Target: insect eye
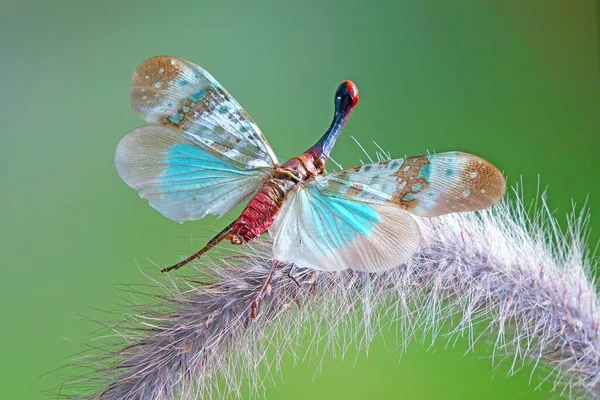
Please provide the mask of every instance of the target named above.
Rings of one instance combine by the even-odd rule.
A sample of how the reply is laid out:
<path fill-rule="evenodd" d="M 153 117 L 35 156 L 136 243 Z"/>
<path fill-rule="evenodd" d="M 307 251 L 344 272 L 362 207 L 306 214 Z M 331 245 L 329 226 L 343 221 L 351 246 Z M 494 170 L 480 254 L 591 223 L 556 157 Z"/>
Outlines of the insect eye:
<path fill-rule="evenodd" d="M 315 163 L 315 167 L 318 169 L 323 169 L 325 166 L 325 162 L 322 158 L 318 158 Z"/>

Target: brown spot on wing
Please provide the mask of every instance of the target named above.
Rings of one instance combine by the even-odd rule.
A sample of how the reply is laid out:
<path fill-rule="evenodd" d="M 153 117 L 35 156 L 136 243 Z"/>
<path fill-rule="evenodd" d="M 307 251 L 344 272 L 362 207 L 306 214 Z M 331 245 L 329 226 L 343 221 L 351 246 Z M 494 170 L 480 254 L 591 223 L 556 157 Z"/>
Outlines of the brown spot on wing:
<path fill-rule="evenodd" d="M 397 171 L 390 175 L 395 177 L 398 185 L 392 196 L 391 201 L 399 205 L 402 209 L 409 210 L 417 207 L 419 200 L 413 196 L 427 188 L 428 182 L 419 176 L 422 167 L 431 163 L 427 156 L 412 156 L 404 159 Z"/>
<path fill-rule="evenodd" d="M 353 183 L 348 189 L 346 194 L 351 197 L 358 196 L 363 190 L 363 185 L 359 183 Z"/>
<path fill-rule="evenodd" d="M 167 56 L 158 56 L 149 59 L 141 63 L 135 70 L 132 77 L 131 90 L 132 107 L 139 114 L 144 114 L 146 109 L 151 109 L 160 106 L 164 101 L 164 92 L 167 85 L 182 73 L 182 66 L 181 61 Z"/>
<path fill-rule="evenodd" d="M 168 56 L 157 56 L 145 61 L 138 66 L 134 72 L 132 80 L 132 88 L 143 89 L 149 90 L 151 92 L 159 92 L 162 90 L 152 90 L 155 89 L 159 89 L 168 82 L 172 81 L 174 77 L 180 76 L 182 72 L 180 61 Z M 161 85 L 156 85 L 157 82 Z"/>
<path fill-rule="evenodd" d="M 500 171 L 492 164 L 485 160 L 478 157 L 473 157 L 473 160 L 467 163 L 460 177 L 460 186 L 464 188 L 463 197 L 466 193 L 466 197 L 471 206 L 468 210 L 479 210 L 491 206 L 504 196 L 506 189 L 506 180 Z"/>

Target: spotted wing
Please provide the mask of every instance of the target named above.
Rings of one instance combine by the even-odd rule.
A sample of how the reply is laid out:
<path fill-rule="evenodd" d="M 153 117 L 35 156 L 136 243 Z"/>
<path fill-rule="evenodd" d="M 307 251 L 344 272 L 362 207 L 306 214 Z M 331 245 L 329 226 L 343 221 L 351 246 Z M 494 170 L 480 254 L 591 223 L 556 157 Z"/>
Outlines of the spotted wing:
<path fill-rule="evenodd" d="M 223 215 L 256 192 L 270 175 L 268 169 L 241 170 L 178 133 L 164 127 L 152 126 L 145 126 L 133 130 L 124 137 L 116 148 L 115 162 L 118 173 L 127 184 L 139 192 L 140 196 L 148 201 L 151 206 L 167 217 L 180 223 L 189 220 L 200 219 L 209 214 Z"/>
<path fill-rule="evenodd" d="M 182 133 L 188 139 L 239 169 L 251 169 L 271 166 L 277 163 L 277 159 L 262 133 L 246 112 L 211 75 L 199 66 L 188 61 L 173 57 L 159 56 L 145 61 L 137 67 L 132 78 L 131 97 L 131 104 L 136 113 L 147 122 L 164 126 Z"/>
<path fill-rule="evenodd" d="M 292 262 L 298 266 L 327 271 L 337 271 L 347 269 L 370 272 L 382 271 L 402 265 L 416 253 L 420 240 L 420 232 L 417 224 L 410 215 L 395 205 L 383 203 L 365 203 L 359 200 L 341 198 L 323 195 L 314 184 L 296 186 L 286 197 L 281 209 L 269 231 L 273 241 L 274 258 L 279 261 Z"/>
<path fill-rule="evenodd" d="M 502 198 L 506 189 L 506 181 L 501 172 L 489 162 L 474 155 L 458 152 L 450 152 L 424 156 L 417 156 L 365 165 L 316 177 L 313 182 L 321 194 L 338 198 L 349 199 L 378 204 L 389 203 L 398 205 L 403 209 L 418 216 L 431 217 L 449 213 L 479 210 L 492 206 Z"/>

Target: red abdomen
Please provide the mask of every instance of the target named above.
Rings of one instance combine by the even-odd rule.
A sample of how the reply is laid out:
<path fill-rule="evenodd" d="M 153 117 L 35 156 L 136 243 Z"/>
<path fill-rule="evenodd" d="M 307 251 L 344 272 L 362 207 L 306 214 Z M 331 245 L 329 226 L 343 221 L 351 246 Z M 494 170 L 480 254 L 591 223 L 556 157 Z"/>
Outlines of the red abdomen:
<path fill-rule="evenodd" d="M 258 237 L 270 227 L 283 201 L 287 187 L 292 182 L 278 179 L 269 179 L 260 190 L 251 200 L 233 225 L 231 233 L 232 233 L 231 242 L 235 244 L 239 244 L 248 242 Z"/>

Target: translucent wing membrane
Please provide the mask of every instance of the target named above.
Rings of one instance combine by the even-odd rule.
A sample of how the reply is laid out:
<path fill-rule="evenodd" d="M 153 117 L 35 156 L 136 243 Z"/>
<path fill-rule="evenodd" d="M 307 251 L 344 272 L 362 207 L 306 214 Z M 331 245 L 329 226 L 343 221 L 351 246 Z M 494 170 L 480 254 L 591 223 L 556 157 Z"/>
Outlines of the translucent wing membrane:
<path fill-rule="evenodd" d="M 145 126 L 133 130 L 123 138 L 116 149 L 115 162 L 118 173 L 127 184 L 139 192 L 140 196 L 148 201 L 150 205 L 167 217 L 178 222 L 203 218 L 207 214 L 223 215 L 236 206 L 245 199 L 254 194 L 269 176 L 269 169 L 239 170 L 214 154 L 200 147 L 196 143 L 165 127 Z"/>
<path fill-rule="evenodd" d="M 392 203 L 409 212 L 418 216 L 431 217 L 456 212 L 480 210 L 493 205 L 504 195 L 506 188 L 505 178 L 497 168 L 485 160 L 473 155 L 457 152 L 449 152 L 426 156 L 418 156 L 370 164 L 348 169 L 317 177 L 306 184 L 314 186 L 321 194 L 338 198 L 351 199 L 374 204 Z"/>
<path fill-rule="evenodd" d="M 279 213 L 269 231 L 274 241 L 273 248 L 275 260 L 294 262 L 298 266 L 321 270 L 334 271 L 348 269 L 371 272 L 386 270 L 400 265 L 408 260 L 418 249 L 420 238 L 419 228 L 411 216 L 396 206 L 388 204 L 365 203 L 353 200 L 326 196 L 319 192 L 315 186 L 298 185 L 288 195 Z"/>
<path fill-rule="evenodd" d="M 156 124 L 166 126 L 173 130 L 181 132 L 188 139 L 240 169 L 252 169 L 262 167 L 270 167 L 277 163 L 277 159 L 262 133 L 246 112 L 223 88 L 211 75 L 199 66 L 187 61 L 175 57 L 159 56 L 147 60 L 138 66 L 132 78 L 131 97 L 132 107 L 145 121 Z"/>

